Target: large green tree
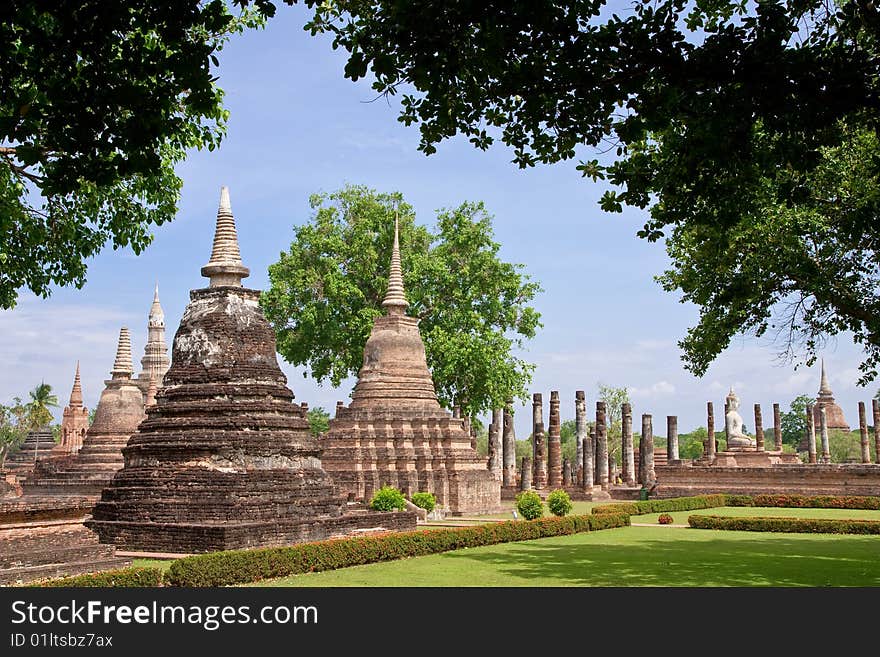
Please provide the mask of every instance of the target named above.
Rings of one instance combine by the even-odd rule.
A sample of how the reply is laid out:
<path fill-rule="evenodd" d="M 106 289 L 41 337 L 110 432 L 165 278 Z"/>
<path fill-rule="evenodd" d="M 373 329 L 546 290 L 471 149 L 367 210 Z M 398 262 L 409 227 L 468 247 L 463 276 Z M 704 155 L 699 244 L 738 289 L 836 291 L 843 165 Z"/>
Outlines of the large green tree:
<path fill-rule="evenodd" d="M 216 148 L 224 133 L 227 116 L 211 65 L 230 34 L 261 23 L 259 12 L 231 12 L 223 0 L 122 1 L 102 3 L 89 0 L 6 0 L 0 10 L 0 309 L 13 307 L 22 288 L 47 297 L 53 285 L 84 285 L 88 260 L 108 243 L 140 253 L 152 240 L 151 227 L 172 220 L 182 184 L 173 168 L 189 148 Z"/>
<path fill-rule="evenodd" d="M 401 95 L 399 121 L 420 127 L 420 151 L 431 154 L 441 140 L 462 134 L 481 150 L 503 141 L 520 167 L 582 158 L 577 166 L 585 176 L 611 184 L 600 205 L 611 212 L 628 205 L 651 211 L 640 236 L 654 241 L 668 236 L 675 270 L 662 284 L 700 306 L 702 320 L 681 343 L 687 368 L 700 375 L 736 333 L 781 330 L 783 352 L 811 363 L 822 337 L 848 330 L 867 347 L 863 381 L 875 376 L 880 346 L 877 258 L 876 184 L 880 157 L 874 135 L 880 125 L 880 12 L 870 0 L 661 0 L 622 5 L 601 0 L 451 0 L 433 3 L 386 0 L 337 0 L 318 4 L 309 29 L 333 36 L 333 46 L 349 51 L 344 75 L 356 81 L 369 75 L 378 94 Z M 778 262 L 755 263 L 755 253 L 770 246 Z"/>
<path fill-rule="evenodd" d="M 799 395 L 791 402 L 789 411 L 781 414 L 780 420 L 783 443 L 792 446 L 796 448 L 805 437 L 807 432 L 807 420 L 806 409 L 808 405 L 814 403 L 814 399 L 806 395 Z"/>
<path fill-rule="evenodd" d="M 509 397 L 524 397 L 534 367 L 513 353 L 540 328 L 539 313 L 529 304 L 541 289 L 519 266 L 499 259 L 499 244 L 493 240 L 490 217 L 481 203 L 468 203 L 437 213 L 436 232 L 415 223 L 415 214 L 399 193 L 385 194 L 359 186 L 349 186 L 337 192 L 312 196 L 312 219 L 294 228 L 295 237 L 288 251 L 269 267 L 270 287 L 262 294 L 262 307 L 276 331 L 278 350 L 292 364 L 304 365 L 318 382 L 328 380 L 335 386 L 358 371 L 363 363 L 363 349 L 386 292 L 395 217 L 399 220 L 402 265 L 410 315 L 417 317 L 438 396 L 447 409 L 457 403 L 469 416 L 502 406 Z"/>

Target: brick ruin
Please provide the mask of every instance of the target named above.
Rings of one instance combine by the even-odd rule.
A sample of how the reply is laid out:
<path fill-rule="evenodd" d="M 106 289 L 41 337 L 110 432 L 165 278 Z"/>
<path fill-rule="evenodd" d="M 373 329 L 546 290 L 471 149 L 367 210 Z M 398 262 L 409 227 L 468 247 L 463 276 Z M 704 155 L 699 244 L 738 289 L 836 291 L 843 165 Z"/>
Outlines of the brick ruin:
<path fill-rule="evenodd" d="M 452 514 L 490 512 L 500 509 L 500 490 L 503 477 L 501 464 L 512 464 L 493 455 L 493 471 L 488 470 L 486 460 L 477 454 L 464 419 L 449 414 L 438 402 L 416 319 L 405 314 L 406 307 L 396 222 L 388 289 L 383 305 L 385 313 L 375 319 L 371 334 L 364 348 L 364 360 L 349 406 L 339 404 L 324 441 L 323 465 L 343 492 L 353 499 L 368 501 L 382 485 L 392 485 L 408 496 L 417 492 L 433 492 L 439 506 Z M 496 426 L 503 421 L 500 414 L 495 414 Z M 499 448 L 497 439 L 493 437 L 494 450 Z"/>
<path fill-rule="evenodd" d="M 295 403 L 276 358 L 274 333 L 259 308 L 259 291 L 243 287 L 240 281 L 250 273 L 241 260 L 227 188 L 222 189 L 211 258 L 201 273 L 211 281 L 207 288 L 193 290 L 173 342 L 172 363 L 146 417 L 123 451 L 124 464 L 104 491 L 86 525 L 97 532 L 103 542 L 138 551 L 194 552 L 287 544 L 376 529 L 414 529 L 415 513 L 378 513 L 349 508 L 322 465 L 319 441 L 311 435 L 303 408 Z"/>
<path fill-rule="evenodd" d="M 798 455 L 783 451 L 779 404 L 773 404 L 773 439 L 764 433 L 762 408 L 754 404 L 754 425 L 761 428 L 754 446 L 719 451 L 714 435 L 715 419 L 713 402 L 707 404 L 707 437 L 701 456 L 695 459 L 680 459 L 677 416 L 667 416 L 665 447 L 654 447 L 653 416 L 642 414 L 638 445 L 634 445 L 631 404 L 622 404 L 620 445 L 621 483 L 614 481 L 612 459 L 608 459 L 607 416 L 604 402 L 597 402 L 593 431 L 588 431 L 585 394 L 582 390 L 575 393 L 575 434 L 577 457 L 567 476 L 564 462 L 561 482 L 549 477 L 550 465 L 549 451 L 555 452 L 559 421 L 558 392 L 552 391 L 551 396 L 549 439 L 544 437 L 542 393 L 533 393 L 533 435 L 531 456 L 521 459 L 514 484 L 503 488 L 504 499 L 513 499 L 517 491 L 530 489 L 544 495 L 561 486 L 575 499 L 595 500 L 612 498 L 627 499 L 637 498 L 641 486 L 660 483 L 655 495 L 665 497 L 720 492 L 749 494 L 783 492 L 803 494 L 880 495 L 880 458 L 870 464 L 870 446 L 872 439 L 876 452 L 880 455 L 880 402 L 873 400 L 873 437 L 869 436 L 865 404 L 859 404 L 861 464 L 832 464 L 827 451 L 829 422 L 827 409 L 807 408 L 809 463 L 802 463 Z M 502 442 L 502 461 L 514 458 L 515 445 Z"/>

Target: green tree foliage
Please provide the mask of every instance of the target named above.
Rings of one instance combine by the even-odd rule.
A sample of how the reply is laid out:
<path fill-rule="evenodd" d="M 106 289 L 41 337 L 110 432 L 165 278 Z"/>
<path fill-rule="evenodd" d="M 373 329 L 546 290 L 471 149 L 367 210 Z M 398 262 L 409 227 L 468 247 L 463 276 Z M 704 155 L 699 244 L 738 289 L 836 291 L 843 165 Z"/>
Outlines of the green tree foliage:
<path fill-rule="evenodd" d="M 873 219 L 880 209 L 880 143 L 874 131 L 841 129 L 840 143 L 817 149 L 818 164 L 811 172 L 803 173 L 783 168 L 757 182 L 748 210 L 723 230 L 719 230 L 726 207 L 701 206 L 702 220 L 678 222 L 665 242 L 673 265 L 658 279 L 667 291 L 681 291 L 681 299 L 700 306 L 700 319 L 681 343 L 691 370 L 700 375 L 738 332 L 772 336 L 784 359 L 812 363 L 829 336 L 848 330 L 865 349 L 862 384 L 875 377 L 880 355 L 880 279 L 878 233 Z M 655 220 L 670 224 L 675 221 L 663 218 L 670 211 L 666 207 L 652 211 Z M 797 199 L 791 200 L 783 189 L 797 188 Z M 757 139 L 774 139 L 758 131 Z"/>
<path fill-rule="evenodd" d="M 618 7 L 607 1 L 535 0 L 525 5 L 480 2 L 404 3 L 388 0 L 341 0 L 316 4 L 310 31 L 333 35 L 332 46 L 349 52 L 344 75 L 355 81 L 370 74 L 378 94 L 402 93 L 399 121 L 420 128 L 420 150 L 430 155 L 441 140 L 461 134 L 482 150 L 498 140 L 510 147 L 519 167 L 576 159 L 585 146 L 602 155 L 576 165 L 583 175 L 612 185 L 600 202 L 605 211 L 621 211 L 624 205 L 650 210 L 650 217 L 638 235 L 654 242 L 666 237 L 674 268 L 660 282 L 700 308 L 700 321 L 681 342 L 687 368 L 700 375 L 736 333 L 776 331 L 784 342 L 783 353 L 811 362 L 823 337 L 848 330 L 866 349 L 862 380 L 873 378 L 880 353 L 880 298 L 877 291 L 877 184 L 880 171 L 876 134 L 880 124 L 880 88 L 877 84 L 880 18 L 874 3 L 863 0 L 637 2 Z"/>
<path fill-rule="evenodd" d="M 622 405 L 631 401 L 626 387 L 616 388 L 598 383 L 598 398 L 606 403 L 606 428 L 608 439 L 608 449 L 611 456 L 617 459 L 622 447 Z"/>
<path fill-rule="evenodd" d="M 35 430 L 44 428 L 52 421 L 53 417 L 50 409 L 59 407 L 58 400 L 56 395 L 52 394 L 52 389 L 50 385 L 43 382 L 29 392 L 30 400 L 27 405 L 27 424 L 29 430 Z"/>
<path fill-rule="evenodd" d="M 576 422 L 573 418 L 562 422 L 560 428 L 560 436 L 562 453 L 562 457 L 570 460 L 574 471 L 576 459 L 577 444 L 576 437 Z"/>
<path fill-rule="evenodd" d="M 783 444 L 795 447 L 803 440 L 807 432 L 806 406 L 814 402 L 814 398 L 804 395 L 800 395 L 791 402 L 789 411 L 781 414 L 780 420 Z"/>
<path fill-rule="evenodd" d="M 311 434 L 316 437 L 328 431 L 330 417 L 328 412 L 322 407 L 315 407 L 308 410 L 307 417 Z"/>
<path fill-rule="evenodd" d="M 22 443 L 28 433 L 28 407 L 22 403 L 21 398 L 15 397 L 11 405 L 0 404 L 0 468 L 2 468 L 7 455 Z"/>
<path fill-rule="evenodd" d="M 85 284 L 86 262 L 108 243 L 140 253 L 152 239 L 150 228 L 173 219 L 182 183 L 173 169 L 189 148 L 216 148 L 224 132 L 227 117 L 211 66 L 229 35 L 260 24 L 262 17 L 255 12 L 231 13 L 223 0 L 179 0 L 168 4 L 134 0 L 112 3 L 71 0 L 48 2 L 9 0 L 4 5 L 0 27 L 0 309 L 14 306 L 20 289 L 26 288 L 43 297 L 50 295 L 52 285 Z"/>
<path fill-rule="evenodd" d="M 334 385 L 357 373 L 363 362 L 363 349 L 386 292 L 395 216 L 399 218 L 402 265 L 410 315 L 420 319 L 420 329 L 439 399 L 447 409 L 459 403 L 463 413 L 472 416 L 501 405 L 510 397 L 524 398 L 533 367 L 512 353 L 540 328 L 539 314 L 528 304 L 541 289 L 519 266 L 498 259 L 499 245 L 492 240 L 491 219 L 481 203 L 468 203 L 438 213 L 436 233 L 415 223 L 414 212 L 399 193 L 384 194 L 359 186 L 348 186 L 340 191 L 311 197 L 312 219 L 296 227 L 292 244 L 269 269 L 270 287 L 262 296 L 261 304 L 278 337 L 278 350 L 290 363 L 307 366 L 317 382 L 328 380 Z"/>

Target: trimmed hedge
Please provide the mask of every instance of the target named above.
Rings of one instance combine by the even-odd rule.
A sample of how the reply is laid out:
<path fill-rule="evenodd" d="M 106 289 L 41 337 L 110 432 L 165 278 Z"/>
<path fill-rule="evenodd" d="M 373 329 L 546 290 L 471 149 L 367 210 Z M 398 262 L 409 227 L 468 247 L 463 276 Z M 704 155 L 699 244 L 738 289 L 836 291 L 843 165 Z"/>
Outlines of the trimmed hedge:
<path fill-rule="evenodd" d="M 764 532 L 844 534 L 880 534 L 880 521 L 871 520 L 825 519 L 809 519 L 785 517 L 727 517 L 712 515 L 693 515 L 688 518 L 689 527 L 701 529 L 751 531 Z"/>
<path fill-rule="evenodd" d="M 743 495 L 726 495 L 726 506 L 778 507 L 793 508 L 824 508 L 857 509 L 880 510 L 880 497 L 854 496 L 809 496 L 793 494 L 760 494 L 755 496 Z"/>
<path fill-rule="evenodd" d="M 630 515 L 640 515 L 663 512 L 685 511 L 725 506 L 727 496 L 723 494 L 712 494 L 689 497 L 674 498 L 609 504 L 597 506 L 592 509 L 593 514 L 610 514 L 624 513 Z"/>
<path fill-rule="evenodd" d="M 190 556 L 173 562 L 165 577 L 166 583 L 175 586 L 199 587 L 232 585 L 304 573 L 433 554 L 465 548 L 579 533 L 629 525 L 629 516 L 621 514 L 606 514 L 599 516 L 572 516 L 561 518 L 546 518 L 529 521 L 509 521 L 471 527 L 408 532 L 340 539 L 282 547 L 220 552 Z"/>
<path fill-rule="evenodd" d="M 156 587 L 162 585 L 163 573 L 160 568 L 152 567 L 132 567 L 123 569 L 53 579 L 29 584 L 32 587 Z"/>

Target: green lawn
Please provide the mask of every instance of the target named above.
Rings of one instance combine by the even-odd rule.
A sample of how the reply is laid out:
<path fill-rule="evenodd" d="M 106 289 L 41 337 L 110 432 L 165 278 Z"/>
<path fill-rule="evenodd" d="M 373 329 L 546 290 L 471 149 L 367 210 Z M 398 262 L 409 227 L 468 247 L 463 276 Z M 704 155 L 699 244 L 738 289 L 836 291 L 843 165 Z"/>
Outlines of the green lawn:
<path fill-rule="evenodd" d="M 133 559 L 132 567 L 153 567 L 162 569 L 163 571 L 167 571 L 170 567 L 174 560 L 172 559 Z"/>
<path fill-rule="evenodd" d="M 675 512 L 667 512 L 673 517 L 675 524 L 687 524 L 687 518 L 691 515 L 715 515 L 733 517 L 785 517 L 808 518 L 880 520 L 880 510 L 861 510 L 808 508 L 804 509 L 796 508 L 762 507 L 717 507 L 715 508 Z M 642 523 L 657 524 L 660 513 L 631 516 L 631 523 Z"/>
<path fill-rule="evenodd" d="M 836 535 L 779 534 L 656 527 L 631 527 L 463 550 L 448 553 L 297 576 L 257 583 L 261 586 L 432 586 L 803 586 L 880 586 L 880 537 Z"/>

